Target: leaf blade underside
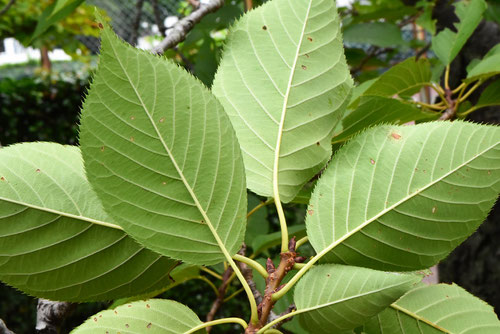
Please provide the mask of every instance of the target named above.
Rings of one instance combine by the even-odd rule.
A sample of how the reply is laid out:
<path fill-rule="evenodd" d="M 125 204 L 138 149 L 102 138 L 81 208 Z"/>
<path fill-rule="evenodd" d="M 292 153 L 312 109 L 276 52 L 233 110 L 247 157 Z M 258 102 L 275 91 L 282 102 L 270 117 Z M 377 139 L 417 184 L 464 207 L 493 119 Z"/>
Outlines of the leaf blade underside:
<path fill-rule="evenodd" d="M 120 333 L 141 334 L 145 333 L 160 334 L 182 334 L 197 326 L 203 324 L 196 314 L 186 306 L 173 300 L 155 299 L 148 299 L 150 300 L 138 301 L 122 305 L 112 310 L 106 310 L 98 313 L 92 316 L 81 325 L 73 330 L 71 334 L 98 333 Z M 207 332 L 203 329 L 195 332 L 199 334 Z"/>
<path fill-rule="evenodd" d="M 500 187 L 500 136 L 498 127 L 459 122 L 437 122 L 410 126 L 379 126 L 362 133 L 340 149 L 318 182 L 312 196 L 306 220 L 309 239 L 316 252 L 324 254 L 324 261 L 370 267 L 375 269 L 401 271 L 428 268 L 443 258 L 475 230 L 484 219 L 497 198 Z"/>
<path fill-rule="evenodd" d="M 109 213 L 126 231 L 144 245 L 162 254 L 194 264 L 214 264 L 237 252 L 243 240 L 245 226 L 246 198 L 244 170 L 238 144 L 230 123 L 218 102 L 200 82 L 171 62 L 125 44 L 106 26 L 103 31 L 100 64 L 83 108 L 80 131 L 82 151 L 89 180 Z"/>
<path fill-rule="evenodd" d="M 106 300 L 131 296 L 160 289 L 170 283 L 169 272 L 178 262 L 162 256 L 142 247 L 120 230 L 108 227 L 114 223 L 105 212 L 85 177 L 80 151 L 77 147 L 65 146 L 53 143 L 28 143 L 15 145 L 0 149 L 0 278 L 5 282 L 31 295 L 55 300 L 76 301 Z"/>
<path fill-rule="evenodd" d="M 339 121 L 347 104 L 352 82 L 343 52 L 339 18 L 333 1 L 275 0 L 253 10 L 243 17 L 231 30 L 222 60 L 214 81 L 213 92 L 219 98 L 231 120 L 242 148 L 249 189 L 262 196 L 274 197 L 273 182 L 277 181 L 280 198 L 283 202 L 290 202 L 304 185 L 325 165 L 331 154 L 330 142 L 335 126 Z"/>
<path fill-rule="evenodd" d="M 372 334 L 387 334 L 420 333 L 424 334 L 451 333 L 486 334 L 494 334 L 500 332 L 500 322 L 494 312 L 493 308 L 478 298 L 470 294 L 462 288 L 456 285 L 439 284 L 420 287 L 409 292 L 388 308 L 369 321 L 363 326 L 365 331 Z"/>
<path fill-rule="evenodd" d="M 294 293 L 294 300 L 297 307 L 297 315 L 302 326 L 312 333 L 344 333 L 361 325 L 370 318 L 383 310 L 409 290 L 421 280 L 420 276 L 411 274 L 389 273 L 358 267 L 331 264 L 315 266 L 298 283 Z"/>

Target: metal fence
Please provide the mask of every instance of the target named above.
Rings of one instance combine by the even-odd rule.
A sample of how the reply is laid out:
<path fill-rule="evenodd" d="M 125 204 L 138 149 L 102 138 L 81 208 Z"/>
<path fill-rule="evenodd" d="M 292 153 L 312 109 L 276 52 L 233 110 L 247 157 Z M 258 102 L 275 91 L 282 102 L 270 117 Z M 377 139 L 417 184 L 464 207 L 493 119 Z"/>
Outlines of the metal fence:
<path fill-rule="evenodd" d="M 138 40 L 142 36 L 155 35 L 159 35 L 161 27 L 165 25 L 165 21 L 167 17 L 178 16 L 178 9 L 179 5 L 182 0 L 86 0 L 87 4 L 103 9 L 111 19 L 111 23 L 115 32 L 123 39 L 132 45 L 136 45 Z M 99 41 L 95 38 L 84 36 L 78 37 L 92 52 L 97 52 L 99 47 Z"/>

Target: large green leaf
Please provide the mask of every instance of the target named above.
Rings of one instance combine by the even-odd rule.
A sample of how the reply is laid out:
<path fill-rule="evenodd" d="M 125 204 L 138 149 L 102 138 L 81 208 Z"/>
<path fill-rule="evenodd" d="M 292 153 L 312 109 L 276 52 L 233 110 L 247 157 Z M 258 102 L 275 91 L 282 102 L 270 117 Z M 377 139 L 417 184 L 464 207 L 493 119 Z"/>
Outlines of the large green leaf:
<path fill-rule="evenodd" d="M 89 180 L 109 214 L 132 236 L 147 247 L 165 255 L 194 264 L 215 264 L 239 250 L 244 238 L 246 209 L 246 193 L 244 169 L 238 143 L 230 122 L 219 103 L 202 84 L 176 65 L 166 60 L 125 44 L 106 26 L 102 34 L 102 47 L 99 66 L 83 107 L 80 131 L 80 142 Z"/>
<path fill-rule="evenodd" d="M 406 44 L 401 35 L 401 29 L 395 24 L 387 22 L 372 22 L 370 23 L 360 23 L 351 25 L 344 30 L 344 40 L 348 43 L 358 43 L 374 45 L 381 47 L 394 47 Z"/>
<path fill-rule="evenodd" d="M 167 275 L 177 262 L 143 248 L 117 227 L 102 208 L 101 204 L 85 178 L 80 152 L 78 148 L 51 143 L 27 143 L 7 147 L 0 150 L 0 279 L 5 282 L 31 295 L 57 300 L 78 301 L 106 300 L 145 293 L 159 289 L 171 283 Z"/>
<path fill-rule="evenodd" d="M 71 332 L 73 334 L 96 333 L 117 333 L 140 334 L 148 333 L 155 334 L 182 334 L 194 328 L 202 323 L 196 314 L 186 306 L 177 302 L 172 300 L 154 299 L 139 301 L 119 306 L 113 310 L 109 310 L 103 311 L 92 316 L 81 325 Z M 194 333 L 206 333 L 206 330 L 202 329 Z"/>
<path fill-rule="evenodd" d="M 362 95 L 367 96 L 374 95 L 379 96 L 392 97 L 396 95 L 412 95 L 416 93 L 424 86 L 430 84 L 431 76 L 430 64 L 429 60 L 422 58 L 418 60 L 414 58 L 410 58 L 394 66 L 383 74 L 373 83 L 369 87 Z"/>
<path fill-rule="evenodd" d="M 450 64 L 457 55 L 480 22 L 483 14 L 487 7 L 485 0 L 475 0 L 473 1 L 460 1 L 455 4 L 455 12 L 458 17 L 459 22 L 455 24 L 456 32 L 451 31 L 450 29 L 446 28 L 432 38 L 432 44 L 431 48 L 439 59 L 446 65 Z"/>
<path fill-rule="evenodd" d="M 310 270 L 298 283 L 294 293 L 294 300 L 297 307 L 297 312 L 301 325 L 312 333 L 323 333 L 328 334 L 341 333 L 357 327 L 387 307 L 409 290 L 423 278 L 419 276 L 411 274 L 390 273 L 357 267 L 338 265 L 320 265 Z"/>
<path fill-rule="evenodd" d="M 30 40 L 33 40 L 37 38 L 41 35 L 52 25 L 63 19 L 72 13 L 78 6 L 84 2 L 84 0 L 56 0 L 46 8 L 42 13 L 38 21 L 37 25 L 33 34 Z"/>
<path fill-rule="evenodd" d="M 273 0 L 248 13 L 231 30 L 221 64 L 214 80 L 213 92 L 220 100 L 231 119 L 242 148 L 249 189 L 260 195 L 273 198 L 273 180 L 277 182 L 282 202 L 290 202 L 306 182 L 322 169 L 331 155 L 331 140 L 334 128 L 341 118 L 348 98 L 352 83 L 343 52 L 339 20 L 333 0 Z"/>
<path fill-rule="evenodd" d="M 333 138 L 333 142 L 339 142 L 344 141 L 361 130 L 374 125 L 384 123 L 404 124 L 411 121 L 435 119 L 439 117 L 439 113 L 433 113 L 425 111 L 412 104 L 387 97 L 377 96 L 365 96 L 360 99 L 358 107 L 342 120 L 342 130 Z"/>
<path fill-rule="evenodd" d="M 364 327 L 365 333 L 376 334 L 408 334 L 412 333 L 427 334 L 450 333 L 485 334 L 500 334 L 500 322 L 494 312 L 492 307 L 476 297 L 470 294 L 462 288 L 456 285 L 440 284 L 416 288 L 405 295 L 398 301 L 369 321 Z"/>
<path fill-rule="evenodd" d="M 306 223 L 309 240 L 316 251 L 325 254 L 324 261 L 363 266 L 384 270 L 412 270 L 430 267 L 442 259 L 476 229 L 484 219 L 497 198 L 500 187 L 500 128 L 457 121 L 425 123 L 414 126 L 378 126 L 355 137 L 338 151 L 318 182 L 311 198 Z"/>

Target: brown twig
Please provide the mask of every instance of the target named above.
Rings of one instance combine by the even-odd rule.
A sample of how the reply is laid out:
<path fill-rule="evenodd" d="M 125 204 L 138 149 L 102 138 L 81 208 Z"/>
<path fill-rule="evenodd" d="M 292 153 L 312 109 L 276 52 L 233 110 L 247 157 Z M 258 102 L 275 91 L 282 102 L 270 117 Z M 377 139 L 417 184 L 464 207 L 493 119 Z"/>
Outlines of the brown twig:
<path fill-rule="evenodd" d="M 161 14 L 160 9 L 158 4 L 158 0 L 152 0 L 152 6 L 156 24 L 158 27 L 160 34 L 164 37 L 166 37 L 166 28 L 164 24 L 164 22 L 161 17 Z"/>
<path fill-rule="evenodd" d="M 61 324 L 65 318 L 74 308 L 75 304 L 67 302 L 56 302 L 44 299 L 38 299 L 37 312 L 36 333 L 51 334 L 55 334 L 59 333 Z"/>
<path fill-rule="evenodd" d="M 138 32 L 140 24 L 140 20 L 142 15 L 142 9 L 144 1 L 145 0 L 137 0 L 136 7 L 136 13 L 133 24 L 132 29 L 131 41 L 130 41 L 132 45 L 136 45 L 138 41 Z"/>
<path fill-rule="evenodd" d="M 367 54 L 360 62 L 356 67 L 354 67 L 350 70 L 351 74 L 352 75 L 353 75 L 361 70 L 368 61 L 375 57 L 393 50 L 392 48 L 381 48 L 374 46 L 369 49 Z"/>
<path fill-rule="evenodd" d="M 251 0 L 245 0 L 245 10 L 248 11 L 252 9 L 253 7 L 253 1 Z"/>
<path fill-rule="evenodd" d="M 449 120 L 454 118 L 456 114 L 457 110 L 457 106 L 456 102 L 452 97 L 452 90 L 448 88 L 445 88 L 445 97 L 448 107 L 442 114 L 439 119 L 440 120 Z"/>
<path fill-rule="evenodd" d="M 281 287 L 281 282 L 286 275 L 293 267 L 296 262 L 302 261 L 302 258 L 297 256 L 295 249 L 296 243 L 295 236 L 289 242 L 288 247 L 289 251 L 280 253 L 280 262 L 277 268 L 275 267 L 271 259 L 267 260 L 266 268 L 269 275 L 266 279 L 266 286 L 262 302 L 258 304 L 259 320 L 259 324 L 254 324 L 250 323 L 245 332 L 245 334 L 253 334 L 268 323 L 271 317 L 275 317 L 272 313 L 272 309 L 276 301 L 272 301 L 272 296 L 275 292 L 279 291 Z"/>
<path fill-rule="evenodd" d="M 17 0 L 10 0 L 0 11 L 0 16 L 1 16 L 6 13 L 15 2 Z"/>
<path fill-rule="evenodd" d="M 223 303 L 227 288 L 230 282 L 229 277 L 230 279 L 232 272 L 233 274 L 233 269 L 229 266 L 225 271 L 222 278 L 222 282 L 218 289 L 218 293 L 217 297 L 213 303 L 211 308 L 209 312 L 206 317 L 206 322 L 208 322 L 214 320 L 216 314 L 222 305 Z M 207 333 L 209 333 L 211 329 L 211 327 L 207 327 L 206 329 Z"/>
<path fill-rule="evenodd" d="M 224 5 L 224 0 L 211 0 L 207 3 L 201 3 L 199 7 L 190 14 L 177 22 L 169 32 L 165 39 L 162 40 L 159 45 L 152 50 L 152 52 L 158 54 L 162 54 L 167 49 L 171 48 L 181 42 L 184 41 L 189 31 L 191 31 L 196 23 L 198 23 L 202 18 L 208 14 L 216 11 Z"/>

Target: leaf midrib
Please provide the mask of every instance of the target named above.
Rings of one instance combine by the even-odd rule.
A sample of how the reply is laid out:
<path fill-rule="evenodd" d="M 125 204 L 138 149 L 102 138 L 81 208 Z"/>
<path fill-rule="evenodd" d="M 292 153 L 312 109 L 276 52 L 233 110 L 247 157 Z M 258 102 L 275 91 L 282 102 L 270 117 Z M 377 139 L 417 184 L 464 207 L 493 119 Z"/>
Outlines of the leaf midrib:
<path fill-rule="evenodd" d="M 296 313 L 294 314 L 298 314 L 316 310 L 319 309 L 327 307 L 340 303 L 355 299 L 361 297 L 362 297 L 379 292 L 399 286 L 403 285 L 409 282 L 405 281 L 405 282 L 401 282 L 389 286 L 385 286 L 378 289 L 371 290 L 364 293 L 359 293 L 355 295 L 330 302 L 321 304 L 311 307 L 309 307 L 301 309 L 297 309 Z"/>
<path fill-rule="evenodd" d="M 134 92 L 147 116 L 165 150 L 170 158 L 170 159 L 181 179 L 183 183 L 193 200 L 215 239 L 219 247 L 228 261 L 232 262 L 231 256 L 219 236 L 210 219 L 205 211 L 202 207 L 196 195 L 186 179 L 182 171 L 176 161 L 157 126 L 153 120 L 151 115 L 136 87 L 133 83 L 115 48 L 111 42 L 110 44 L 116 59 L 120 66 Z M 156 81 L 156 70 L 153 70 L 155 77 Z"/>
<path fill-rule="evenodd" d="M 302 45 L 303 39 L 312 4 L 312 0 L 309 0 L 309 4 L 304 19 L 302 30 L 300 36 L 299 42 L 298 42 L 289 78 L 286 92 L 284 96 L 281 114 L 280 122 L 278 128 L 277 140 L 275 148 L 274 164 L 273 169 L 273 190 L 275 199 L 279 202 L 280 201 L 279 190 L 279 166 L 280 152 L 284 126 L 287 111 L 289 95 L 292 87 L 292 83 L 296 69 L 298 59 Z"/>
<path fill-rule="evenodd" d="M 451 332 L 443 328 L 431 321 L 427 319 L 422 317 L 415 313 L 394 303 L 389 306 L 397 311 L 395 312 L 399 311 L 402 312 L 418 321 L 421 321 L 428 325 L 441 331 L 444 333 L 451 334 Z"/>
<path fill-rule="evenodd" d="M 404 198 L 383 210 L 378 214 L 369 219 L 342 237 L 336 240 L 327 247 L 320 252 L 317 256 L 319 258 L 332 250 L 347 239 L 367 226 L 371 223 L 392 210 L 436 184 L 457 171 L 458 170 L 473 161 L 498 145 L 498 142 L 496 142 L 471 158 L 467 160 L 460 164 L 432 182 L 419 189 L 413 193 L 406 196 Z"/>
<path fill-rule="evenodd" d="M 18 201 L 4 197 L 0 197 L 0 201 L 3 201 L 27 207 L 33 209 L 45 212 L 54 214 L 65 217 L 88 222 L 94 224 L 100 225 L 102 226 L 119 230 L 122 230 L 122 228 L 115 224 L 104 222 L 99 220 L 84 216 L 75 215 L 70 213 L 48 208 L 47 207 L 43 207 L 33 204 L 21 201 Z"/>

